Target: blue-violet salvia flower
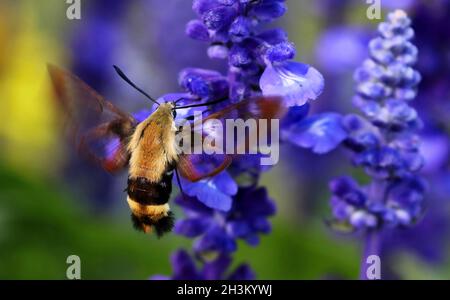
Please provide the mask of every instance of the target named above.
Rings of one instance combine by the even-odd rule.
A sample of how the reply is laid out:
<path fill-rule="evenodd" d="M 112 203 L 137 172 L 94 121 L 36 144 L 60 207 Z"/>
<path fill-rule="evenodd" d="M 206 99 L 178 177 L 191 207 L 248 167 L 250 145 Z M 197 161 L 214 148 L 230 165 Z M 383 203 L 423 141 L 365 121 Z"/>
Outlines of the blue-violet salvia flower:
<path fill-rule="evenodd" d="M 180 72 L 178 82 L 183 91 L 183 104 L 191 104 L 219 99 L 225 99 L 222 103 L 208 107 L 203 113 L 207 115 L 224 107 L 251 97 L 266 96 L 274 96 L 283 97 L 286 106 L 290 108 L 288 115 L 282 122 L 283 128 L 295 128 L 296 124 L 305 118 L 308 112 L 308 101 L 315 99 L 321 94 L 324 84 L 322 75 L 314 68 L 306 64 L 292 61 L 296 53 L 294 45 L 288 41 L 286 32 L 281 29 L 264 29 L 263 23 L 269 22 L 283 15 L 287 8 L 285 0 L 193 0 L 193 9 L 198 18 L 189 22 L 186 27 L 186 34 L 193 39 L 209 43 L 207 53 L 210 58 L 227 60 L 228 69 L 226 74 L 213 70 L 194 68 L 186 68 Z M 241 155 L 236 157 L 228 169 L 213 177 L 195 182 L 182 181 L 183 193 L 174 200 L 183 210 L 185 217 L 176 222 L 174 231 L 178 234 L 194 239 L 193 258 L 184 251 L 177 251 L 172 258 L 174 273 L 171 277 L 152 277 L 170 279 L 254 279 L 254 273 L 246 266 L 241 267 L 231 274 L 225 272 L 231 261 L 231 254 L 237 250 L 237 240 L 243 240 L 255 247 L 259 242 L 260 234 L 268 234 L 271 230 L 271 225 L 268 219 L 276 212 L 274 201 L 268 196 L 266 189 L 257 186 L 260 173 L 268 169 L 259 165 L 259 158 L 255 155 Z M 194 259 L 199 261 L 201 266 L 200 270 L 195 266 Z M 239 187 L 235 178 L 240 175 Z M 242 178 L 250 178 L 244 185 Z M 318 148 L 331 148 L 327 144 Z"/>
<path fill-rule="evenodd" d="M 343 117 L 340 123 L 347 133 L 343 143 L 352 153 L 352 161 L 354 165 L 363 168 L 372 179 L 367 185 L 361 185 L 348 176 L 335 179 L 329 184 L 332 194 L 331 205 L 334 219 L 331 223 L 337 228 L 345 228 L 352 231 L 364 232 L 367 240 L 361 271 L 361 278 L 366 278 L 366 257 L 370 255 L 380 255 L 381 231 L 390 228 L 408 227 L 414 224 L 422 215 L 426 185 L 423 179 L 417 174 L 423 164 L 423 159 L 419 151 L 419 139 L 415 132 L 423 125 L 415 109 L 408 104 L 416 96 L 416 88 L 420 80 L 420 74 L 411 66 L 416 62 L 418 50 L 410 41 L 414 35 L 410 21 L 405 12 L 398 10 L 389 14 L 386 21 L 378 26 L 379 36 L 369 43 L 370 56 L 355 73 L 356 93 L 353 103 L 361 111 L 361 115 L 350 114 Z"/>
<path fill-rule="evenodd" d="M 227 58 L 230 66 L 229 70 L 231 101 L 235 102 L 247 97 L 261 94 L 268 95 L 285 96 L 287 106 L 302 105 L 309 100 L 314 100 L 321 94 L 324 84 L 323 76 L 315 69 L 308 65 L 291 61 L 296 53 L 294 45 L 288 41 L 286 33 L 280 29 L 259 30 L 258 24 L 270 21 L 283 15 L 287 9 L 284 1 L 274 0 L 246 1 L 221 1 L 199 0 L 194 2 L 193 9 L 199 15 L 200 19 L 190 21 L 187 26 L 186 32 L 193 39 L 210 42 L 208 55 L 213 58 Z M 201 97 L 207 96 L 203 93 Z M 189 88 L 181 84 L 185 88 Z"/>
<path fill-rule="evenodd" d="M 247 187 L 245 188 L 240 188 L 233 200 L 233 205 L 231 209 L 226 212 L 213 209 L 201 203 L 192 197 L 186 197 L 180 196 L 176 199 L 176 203 L 184 209 L 187 219 L 179 220 L 175 225 L 175 232 L 182 235 L 192 238 L 198 238 L 194 245 L 194 251 L 198 254 L 204 254 L 213 252 L 222 253 L 230 253 L 236 250 L 236 239 L 242 239 L 251 245 L 257 245 L 259 241 L 258 233 L 270 233 L 271 226 L 267 219 L 275 213 L 276 209 L 274 204 L 264 188 Z"/>
<path fill-rule="evenodd" d="M 425 158 L 426 164 L 420 173 L 426 173 L 428 185 L 426 214 L 414 228 L 407 230 L 399 230 L 383 234 L 383 253 L 384 259 L 395 259 L 397 252 L 407 249 L 421 256 L 419 257 L 429 263 L 437 264 L 445 261 L 447 249 L 445 245 L 448 241 L 450 225 L 448 215 L 449 202 L 448 200 L 450 176 L 448 165 L 449 151 L 449 133 L 447 124 L 450 117 L 448 106 L 449 102 L 450 88 L 447 81 L 450 76 L 450 64 L 441 63 L 447 60 L 450 49 L 450 44 L 441 42 L 450 38 L 449 24 L 450 16 L 450 6 L 447 0 L 432 1 L 423 1 L 411 0 L 399 2 L 409 2 L 408 8 L 411 12 L 415 35 L 414 40 L 415 44 L 420 50 L 417 68 L 426 80 L 420 83 L 420 89 L 415 106 L 420 108 L 419 112 L 425 126 L 421 133 L 421 152 Z M 391 2 L 391 6 L 398 5 L 398 1 L 386 1 Z"/>

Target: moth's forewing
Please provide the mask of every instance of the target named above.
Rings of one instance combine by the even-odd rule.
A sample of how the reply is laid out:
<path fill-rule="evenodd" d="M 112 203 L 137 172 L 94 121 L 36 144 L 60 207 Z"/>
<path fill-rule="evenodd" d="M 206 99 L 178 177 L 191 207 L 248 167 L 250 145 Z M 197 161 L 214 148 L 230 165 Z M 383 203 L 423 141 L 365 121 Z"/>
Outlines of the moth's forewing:
<path fill-rule="evenodd" d="M 80 152 L 83 155 L 109 172 L 117 171 L 126 166 L 128 162 L 128 154 L 126 150 L 126 143 L 133 132 L 136 124 L 135 120 L 132 116 L 116 107 L 83 81 L 75 75 L 71 73 L 53 65 L 48 65 L 48 69 L 53 85 L 55 92 L 60 114 L 71 141 Z M 114 147 L 114 141 L 118 141 Z"/>
<path fill-rule="evenodd" d="M 196 181 L 213 176 L 227 168 L 231 163 L 233 158 L 242 153 L 248 153 L 250 149 L 254 149 L 257 145 L 256 141 L 261 134 L 267 134 L 266 138 L 269 140 L 271 120 L 281 118 L 285 112 L 285 108 L 282 103 L 282 99 L 278 97 L 261 97 L 257 98 L 251 98 L 227 107 L 220 111 L 213 113 L 199 123 L 194 123 L 192 127 L 192 136 L 198 133 L 199 127 L 203 130 L 200 141 L 203 147 L 203 150 L 211 150 L 217 145 L 205 143 L 205 140 L 213 134 L 214 138 L 209 140 L 222 140 L 222 149 L 227 150 L 227 140 L 233 137 L 233 143 L 229 148 L 228 154 L 190 154 L 184 153 L 179 156 L 178 169 L 181 175 L 191 181 Z M 226 120 L 236 120 L 239 119 L 245 122 L 252 120 L 254 125 L 247 128 L 244 136 L 238 136 L 232 132 L 227 132 L 227 127 Z M 222 123 L 222 131 L 207 132 L 212 126 L 205 126 L 213 120 L 217 120 Z M 262 129 L 260 120 L 266 120 L 267 127 Z M 211 146 L 209 149 L 204 148 Z"/>

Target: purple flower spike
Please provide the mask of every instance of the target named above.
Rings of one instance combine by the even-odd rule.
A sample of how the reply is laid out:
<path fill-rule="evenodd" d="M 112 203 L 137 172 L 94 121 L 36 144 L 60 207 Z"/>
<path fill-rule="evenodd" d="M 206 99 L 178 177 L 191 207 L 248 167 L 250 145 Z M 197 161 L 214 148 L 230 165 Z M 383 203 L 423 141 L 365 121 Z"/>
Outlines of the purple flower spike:
<path fill-rule="evenodd" d="M 194 0 L 192 7 L 198 18 L 191 21 L 186 25 L 186 34 L 194 40 L 208 42 L 207 53 L 210 58 L 226 60 L 227 70 L 222 72 L 196 68 L 185 68 L 179 74 L 179 84 L 185 93 L 178 104 L 185 106 L 217 100 L 222 102 L 203 108 L 202 113 L 206 117 L 232 104 L 264 95 L 284 96 L 287 107 L 291 107 L 287 116 L 281 123 L 283 128 L 297 128 L 308 114 L 309 108 L 308 101 L 316 99 L 323 89 L 323 77 L 317 70 L 306 64 L 291 62 L 296 53 L 295 46 L 288 39 L 286 32 L 282 29 L 267 29 L 266 23 L 283 15 L 288 10 L 284 0 Z M 177 252 L 172 259 L 174 274 L 170 279 L 254 279 L 255 275 L 248 265 L 242 265 L 230 274 L 227 270 L 232 262 L 230 254 L 237 250 L 239 239 L 253 246 L 258 246 L 261 234 L 270 234 L 271 226 L 269 219 L 276 211 L 275 203 L 269 197 L 266 190 L 257 186 L 261 173 L 270 169 L 270 166 L 261 166 L 260 160 L 263 154 L 251 155 L 235 155 L 231 167 L 213 177 L 194 182 L 181 180 L 184 194 L 177 197 L 175 201 L 183 210 L 185 217 L 178 219 L 174 227 L 174 232 L 194 240 L 193 245 L 194 259 L 185 252 Z M 212 170 L 202 170 L 218 165 L 213 156 L 205 155 L 196 155 L 203 162 L 195 165 L 205 174 Z M 179 109 L 177 115 L 185 118 L 192 114 L 192 108 Z M 200 268 L 195 268 L 194 260 L 198 260 Z M 172 93 L 163 98 L 173 99 Z M 157 277 L 164 280 L 168 277 Z M 207 166 L 211 159 L 211 165 Z"/>
<path fill-rule="evenodd" d="M 378 26 L 379 36 L 369 42 L 370 58 L 365 60 L 362 65 L 355 73 L 356 88 L 357 94 L 352 102 L 361 112 L 361 116 L 349 115 L 343 117 L 341 122 L 348 134 L 343 143 L 353 152 L 352 159 L 353 165 L 363 168 L 371 180 L 368 185 L 360 187 L 354 180 L 345 177 L 334 180 L 330 185 L 332 193 L 331 203 L 334 220 L 330 223 L 336 228 L 362 232 L 366 234 L 366 248 L 361 267 L 361 278 L 366 280 L 366 257 L 370 255 L 380 255 L 380 242 L 385 230 L 413 226 L 423 214 L 424 196 L 426 185 L 418 174 L 423 164 L 423 158 L 419 151 L 419 144 L 416 132 L 422 124 L 417 111 L 408 103 L 416 96 L 416 88 L 421 78 L 420 74 L 411 67 L 416 60 L 417 52 L 409 40 L 413 37 L 414 33 L 410 26 L 411 22 L 405 12 L 397 10 L 388 15 L 387 20 Z M 308 135 L 307 142 L 311 142 L 312 138 Z"/>

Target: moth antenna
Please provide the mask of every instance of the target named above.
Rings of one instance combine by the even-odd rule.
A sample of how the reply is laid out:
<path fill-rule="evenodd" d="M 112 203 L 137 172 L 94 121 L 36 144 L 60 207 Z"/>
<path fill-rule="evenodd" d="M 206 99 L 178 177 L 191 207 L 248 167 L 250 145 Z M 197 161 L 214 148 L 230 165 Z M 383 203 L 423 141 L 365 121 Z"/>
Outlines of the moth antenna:
<path fill-rule="evenodd" d="M 195 107 L 206 106 L 216 104 L 224 101 L 229 98 L 222 98 L 220 99 L 204 103 L 189 105 L 176 107 L 173 109 L 181 109 Z"/>
<path fill-rule="evenodd" d="M 150 100 L 159 106 L 160 104 L 152 97 L 144 91 L 141 89 L 128 78 L 120 68 L 115 65 L 113 65 L 114 68 L 118 75 L 126 82 L 138 91 L 145 96 Z"/>

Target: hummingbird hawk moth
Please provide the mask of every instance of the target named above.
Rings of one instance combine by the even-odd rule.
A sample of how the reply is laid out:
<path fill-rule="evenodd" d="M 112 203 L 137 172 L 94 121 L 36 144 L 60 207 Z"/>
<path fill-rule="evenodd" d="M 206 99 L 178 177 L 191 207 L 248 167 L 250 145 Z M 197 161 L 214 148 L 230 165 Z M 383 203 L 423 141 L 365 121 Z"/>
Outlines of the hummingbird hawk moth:
<path fill-rule="evenodd" d="M 233 154 L 222 155 L 212 167 L 209 163 L 208 168 L 202 167 L 202 155 L 177 152 L 175 136 L 179 130 L 175 125 L 176 109 L 215 104 L 224 100 L 223 99 L 191 105 L 177 106 L 177 101 L 160 103 L 151 97 L 133 83 L 119 68 L 115 67 L 116 71 L 124 80 L 157 105 L 156 110 L 142 122 L 138 122 L 132 115 L 118 108 L 75 75 L 53 65 L 48 65 L 49 74 L 72 141 L 82 155 L 109 172 L 114 174 L 128 166 L 127 201 L 131 211 L 131 217 L 135 228 L 146 233 L 154 232 L 159 236 L 172 230 L 174 219 L 168 203 L 172 190 L 172 183 L 174 172 L 193 182 L 214 176 L 228 167 L 233 159 Z M 280 99 L 275 97 L 260 97 L 246 100 L 231 105 L 206 117 L 202 122 L 212 119 L 224 120 L 228 118 L 257 119 L 273 119 L 281 116 L 283 109 Z M 102 144 L 104 149 L 105 141 L 117 140 L 116 146 L 108 154 L 103 151 L 98 151 L 98 143 Z"/>

